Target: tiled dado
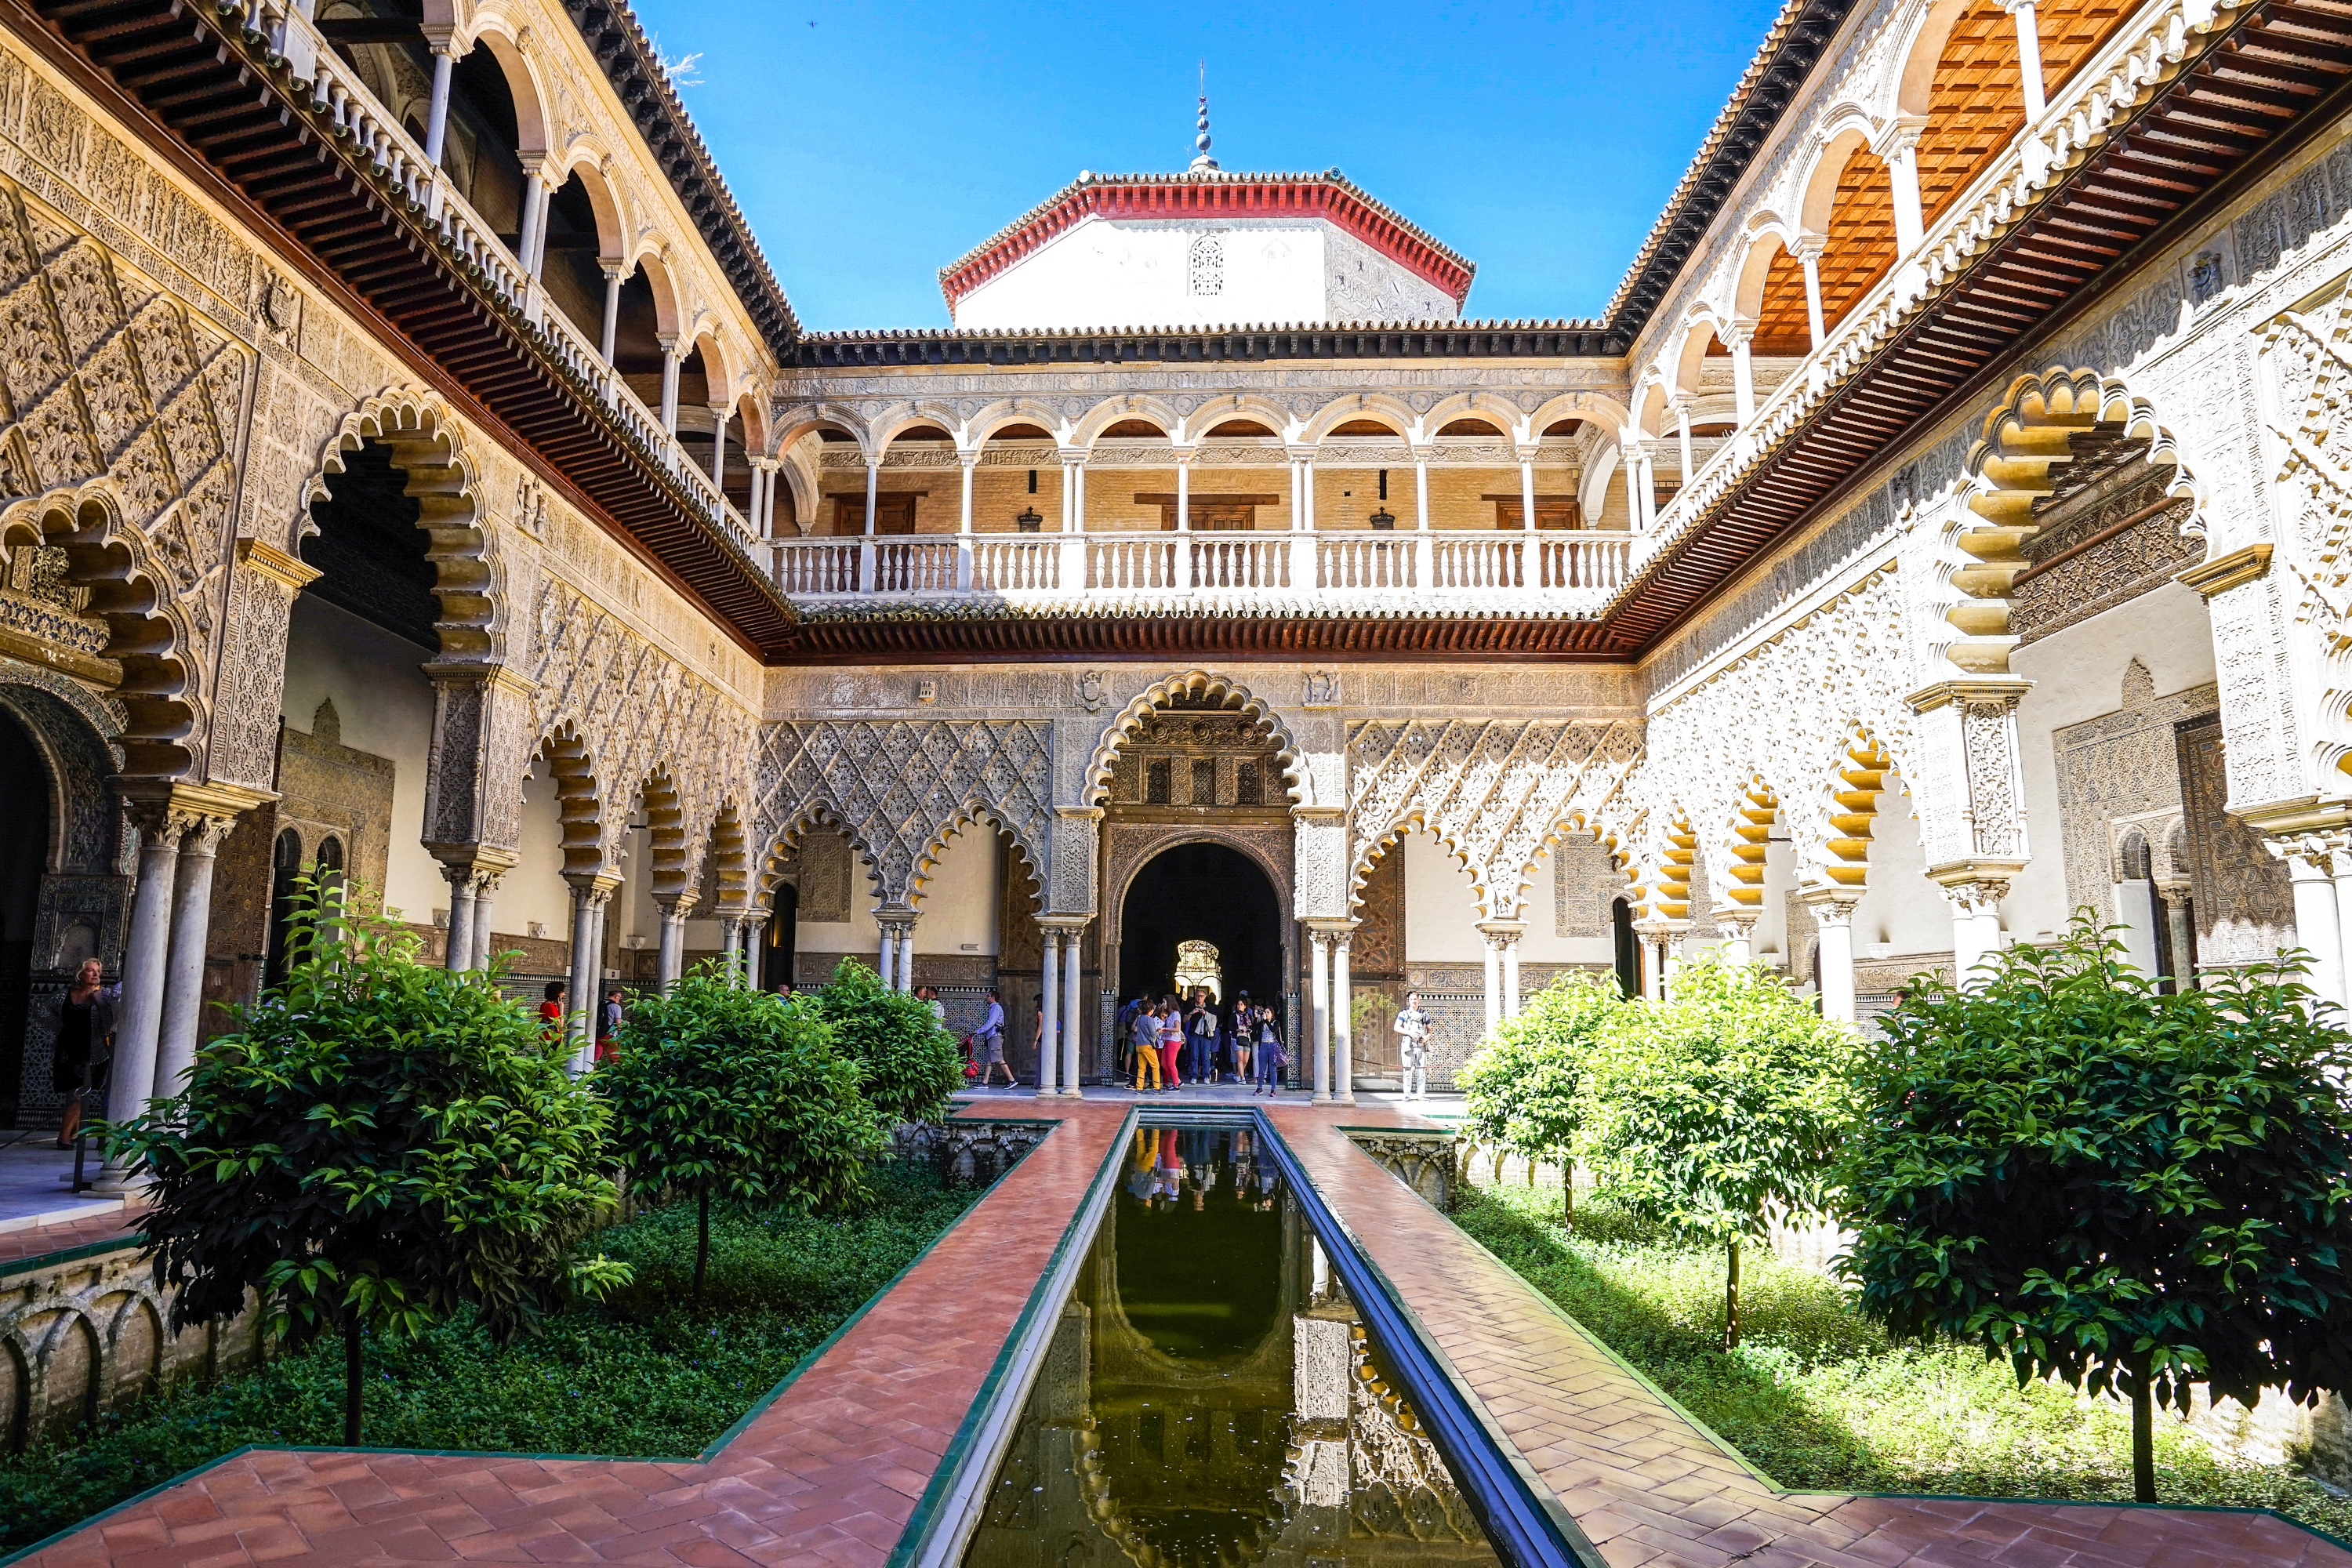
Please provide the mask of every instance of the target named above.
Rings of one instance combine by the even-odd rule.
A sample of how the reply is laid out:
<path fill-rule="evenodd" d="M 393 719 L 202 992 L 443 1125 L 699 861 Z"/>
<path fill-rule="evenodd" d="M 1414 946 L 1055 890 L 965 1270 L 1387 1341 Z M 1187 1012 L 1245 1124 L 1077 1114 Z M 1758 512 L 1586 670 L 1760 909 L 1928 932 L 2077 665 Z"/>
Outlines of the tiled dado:
<path fill-rule="evenodd" d="M 586 1563 L 883 1568 L 1117 1133 L 1125 1102 L 991 1100 L 986 1115 L 1056 1118 L 1060 1124 L 800 1378 L 708 1462 L 612 1462 L 487 1456 L 253 1451 L 226 1461 L 81 1529 L 28 1559 L 43 1568 L 207 1568 L 211 1565 Z M 1341 1125 L 1409 1125 L 1411 1118 L 1362 1106 L 1337 1114 L 1286 1101 L 1271 1113 L 1304 1166 L 1483 1407 L 1615 1568 L 2352 1568 L 2352 1553 L 2265 1514 L 1781 1492 L 1760 1480 L 1345 1138 Z"/>
<path fill-rule="evenodd" d="M 2352 1553 L 2273 1516 L 2249 1512 L 1781 1492 L 1766 1484 L 1493 1258 L 1353 1146 L 1325 1113 L 1288 1105 L 1273 1110 L 1276 1126 L 1322 1194 L 1465 1384 L 1614 1568 L 1790 1568 L 1813 1563 L 1830 1568 L 1980 1568 L 1990 1563 L 2026 1568 L 2352 1568 Z"/>

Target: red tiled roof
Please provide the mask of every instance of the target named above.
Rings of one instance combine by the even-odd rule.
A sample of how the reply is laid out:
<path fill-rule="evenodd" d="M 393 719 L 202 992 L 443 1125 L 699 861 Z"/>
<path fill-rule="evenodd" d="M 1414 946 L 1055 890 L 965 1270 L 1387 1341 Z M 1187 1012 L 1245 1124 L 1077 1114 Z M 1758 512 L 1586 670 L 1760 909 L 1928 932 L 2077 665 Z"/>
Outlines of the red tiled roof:
<path fill-rule="evenodd" d="M 951 310 L 972 290 L 1089 216 L 1154 219 L 1300 216 L 1326 218 L 1448 293 L 1458 308 L 1466 297 L 1476 266 L 1331 169 L 1318 174 L 1248 174 L 1214 172 L 1166 174 L 1085 174 L 940 271 L 941 290 Z"/>

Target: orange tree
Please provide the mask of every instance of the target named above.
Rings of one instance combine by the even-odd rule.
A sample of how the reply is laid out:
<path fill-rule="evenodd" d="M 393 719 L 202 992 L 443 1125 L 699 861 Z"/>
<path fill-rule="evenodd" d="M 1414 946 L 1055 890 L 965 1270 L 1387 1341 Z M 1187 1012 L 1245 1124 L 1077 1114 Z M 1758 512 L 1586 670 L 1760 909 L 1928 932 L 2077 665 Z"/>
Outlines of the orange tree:
<path fill-rule="evenodd" d="M 692 1290 L 700 1299 L 708 1263 L 709 1211 L 714 1197 L 808 1210 L 854 1200 L 862 1193 L 864 1161 L 880 1151 L 884 1137 L 872 1107 L 860 1091 L 857 1065 L 837 1051 L 831 1031 L 810 1001 L 736 986 L 707 964 L 676 981 L 668 993 L 642 996 L 628 1011 L 615 1037 L 614 1057 L 596 1069 L 593 1080 L 613 1109 L 615 1143 L 634 1182 L 645 1188 L 690 1194 L 698 1205 L 698 1237 Z"/>
<path fill-rule="evenodd" d="M 1458 1075 L 1465 1100 L 1464 1129 L 1476 1142 L 1492 1143 L 1529 1161 L 1531 1184 L 1536 1163 L 1557 1160 L 1562 1166 L 1564 1220 L 1573 1225 L 1574 1143 L 1583 1120 L 1580 1090 L 1583 1061 L 1612 1018 L 1630 1005 L 1614 980 L 1579 974 L 1559 980 L 1529 998 L 1519 1016 L 1502 1021 Z"/>
<path fill-rule="evenodd" d="M 875 970 L 851 958 L 842 959 L 830 984 L 815 993 L 816 1006 L 832 1031 L 836 1048 L 856 1064 L 861 1090 L 885 1125 L 900 1121 L 938 1121 L 962 1079 L 961 1060 L 954 1037 L 941 1027 L 927 1002 L 885 986 Z"/>
<path fill-rule="evenodd" d="M 2333 1007 L 2315 1007 L 2295 961 L 2204 977 L 2201 987 L 2169 995 L 2134 968 L 2084 912 L 2060 942 L 2006 951 L 1973 989 L 1926 982 L 1881 1023 L 1889 1039 L 1863 1090 L 1867 1110 L 1843 1163 L 1847 1217 L 1857 1236 L 1841 1267 L 1859 1285 L 1862 1308 L 1899 1333 L 1952 1335 L 2011 1360 L 2021 1383 L 2044 1375 L 2131 1401 L 2135 1493 L 2155 1501 L 2151 1412 L 2158 1402 L 2188 1407 L 2196 1383 L 2251 1405 L 2267 1386 L 2304 1403 L 2352 1385 L 2352 1112 L 2343 1085 L 2352 1057 Z"/>
<path fill-rule="evenodd" d="M 159 1288 L 179 1287 L 171 1311 L 174 1331 L 240 1313 L 255 1291 L 289 1345 L 340 1329 L 345 1344 L 345 1441 L 360 1441 L 364 1335 L 412 1334 L 470 1305 L 498 1339 L 529 1329 L 576 1289 L 596 1295 L 629 1279 L 625 1266 L 581 1250 L 616 1200 L 604 1169 L 606 1108 L 564 1071 L 565 1047 L 542 1041 L 536 1021 L 498 992 L 491 973 L 454 972 L 417 962 L 418 938 L 338 897 L 324 912 L 306 888 L 289 925 L 288 977 L 252 1005 L 232 1008 L 235 1027 L 201 1048 L 181 1093 L 107 1131 L 113 1152 L 142 1165 L 153 1181 L 153 1205 L 141 1228 Z"/>

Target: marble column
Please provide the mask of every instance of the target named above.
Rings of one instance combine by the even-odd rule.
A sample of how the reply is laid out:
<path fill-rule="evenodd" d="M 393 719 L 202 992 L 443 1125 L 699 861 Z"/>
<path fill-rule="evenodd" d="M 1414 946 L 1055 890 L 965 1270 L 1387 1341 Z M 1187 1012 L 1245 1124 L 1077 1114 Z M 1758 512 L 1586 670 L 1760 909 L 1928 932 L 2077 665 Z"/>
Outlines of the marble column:
<path fill-rule="evenodd" d="M 659 988 L 666 994 L 681 976 L 684 948 L 684 930 L 690 906 L 690 900 L 678 900 L 658 905 L 660 915 L 656 976 Z"/>
<path fill-rule="evenodd" d="M 1826 326 L 1819 275 L 1819 258 L 1825 247 L 1825 240 L 1816 237 L 1805 237 L 1789 247 L 1800 261 L 1806 302 L 1811 351 L 1818 351 L 1826 338 Z"/>
<path fill-rule="evenodd" d="M 1997 957 L 2002 946 L 1999 903 L 2006 889 L 2006 881 L 1988 879 L 1946 884 L 1945 891 L 1954 909 L 1954 984 L 1959 987 L 1973 990 L 1986 979 L 1977 970 Z"/>
<path fill-rule="evenodd" d="M 1060 1054 L 1058 1027 L 1059 1024 L 1060 931 L 1053 927 L 1041 927 L 1041 1026 L 1037 1052 L 1038 1098 L 1056 1096 Z"/>
<path fill-rule="evenodd" d="M 1733 369 L 1736 423 L 1743 429 L 1754 420 L 1756 406 L 1751 353 L 1752 324 L 1736 323 L 1721 328 L 1718 334 L 1729 351 Z"/>
<path fill-rule="evenodd" d="M 1502 979 L 1501 1005 L 1505 1018 L 1516 1018 L 1521 1012 L 1521 984 L 1517 945 L 1521 933 L 1517 931 L 1500 935 Z"/>
<path fill-rule="evenodd" d="M 2193 961 L 2192 885 L 2184 879 L 2157 882 L 2156 886 L 2167 922 L 2171 959 L 2170 977 L 2178 993 L 2197 987 Z M 2352 888 L 2347 888 L 2347 877 L 2352 877 L 2352 865 L 2340 868 L 2336 879 L 2340 930 L 2347 928 L 2347 900 L 2352 900 Z"/>
<path fill-rule="evenodd" d="M 723 498 L 726 468 L 727 432 L 731 415 L 730 407 L 723 405 L 713 405 L 709 407 L 714 422 L 713 441 L 709 475 L 711 483 Z"/>
<path fill-rule="evenodd" d="M 491 967 L 494 956 L 493 895 L 502 876 L 502 869 L 484 871 L 477 868 L 477 887 L 472 906 L 472 955 L 468 967 L 476 971 L 488 971 Z"/>
<path fill-rule="evenodd" d="M 1341 930 L 1331 935 L 1333 1046 L 1333 1074 L 1330 1097 L 1335 1103 L 1353 1106 L 1356 1102 L 1353 1090 L 1352 993 L 1350 968 L 1351 931 Z"/>
<path fill-rule="evenodd" d="M 1481 926 L 1484 947 L 1484 1036 L 1491 1036 L 1502 1019 L 1502 992 L 1499 937 Z"/>
<path fill-rule="evenodd" d="M 122 998 L 106 1111 L 110 1120 L 128 1120 L 142 1111 L 154 1085 L 170 944 L 171 916 L 181 837 L 191 820 L 157 803 L 135 802 L 132 808 L 142 834 L 138 877 L 122 971 Z M 100 1190 L 117 1194 L 130 1184 L 128 1170 L 109 1159 L 100 1177 Z"/>
<path fill-rule="evenodd" d="M 525 272 L 534 280 L 540 277 L 540 258 L 550 194 L 543 172 L 543 159 L 533 157 L 524 160 L 524 179 L 517 259 Z"/>
<path fill-rule="evenodd" d="M 672 334 L 657 334 L 657 342 L 663 353 L 663 376 L 659 414 L 664 429 L 675 439 L 677 428 L 679 378 L 682 359 L 677 338 Z"/>
<path fill-rule="evenodd" d="M 1759 913 L 1741 905 L 1727 909 L 1717 907 L 1715 911 L 1715 922 L 1722 935 L 1717 955 L 1719 961 L 1726 965 L 1742 965 L 1753 962 L 1753 931 L 1759 918 Z"/>
<path fill-rule="evenodd" d="M 609 369 L 613 367 L 621 289 L 627 272 L 623 262 L 599 260 L 604 281 L 604 304 L 600 337 L 600 353 Z"/>
<path fill-rule="evenodd" d="M 1877 150 L 1888 169 L 1898 259 L 1910 256 L 1920 246 L 1925 229 L 1916 160 L 1916 147 L 1925 122 L 1907 119 L 1898 121 L 1880 141 Z"/>
<path fill-rule="evenodd" d="M 1327 1103 L 1331 1100 L 1330 935 L 1317 928 L 1309 932 L 1311 959 L 1309 992 L 1313 1103 Z"/>
<path fill-rule="evenodd" d="M 566 873 L 572 899 L 572 931 L 565 1031 L 573 1047 L 572 1068 L 575 1074 L 584 1072 L 590 1064 L 593 1040 L 591 1022 L 596 988 L 600 976 L 595 946 L 597 914 L 609 886 L 600 875 Z"/>
<path fill-rule="evenodd" d="M 1825 1018 L 1851 1024 L 1856 1021 L 1856 991 L 1852 920 L 1856 896 L 1843 889 L 1801 895 L 1818 928 L 1818 961 L 1821 1015 Z"/>
<path fill-rule="evenodd" d="M 1433 542 L 1431 535 L 1427 458 L 1417 451 L 1414 458 L 1416 502 L 1413 586 L 1424 590 L 1435 586 Z"/>
<path fill-rule="evenodd" d="M 731 987 L 740 985 L 740 920 L 739 914 L 725 913 L 720 916 L 721 935 L 720 976 L 723 983 Z"/>
<path fill-rule="evenodd" d="M 451 889 L 445 944 L 445 968 L 454 972 L 465 972 L 472 967 L 475 942 L 474 931 L 477 892 L 472 867 L 465 865 L 454 865 L 445 862 L 439 867 Z"/>
<path fill-rule="evenodd" d="M 427 40 L 433 61 L 433 72 L 425 139 L 425 156 L 437 176 L 444 149 L 456 52 L 454 37 L 446 36 Z"/>
<path fill-rule="evenodd" d="M 1678 396 L 1672 405 L 1675 416 L 1680 485 L 1687 486 L 1695 477 L 1696 468 L 1690 423 L 1691 399 Z"/>
<path fill-rule="evenodd" d="M 1082 1097 L 1080 1083 L 1082 1022 L 1086 1016 L 1082 1006 L 1082 956 L 1081 931 L 1076 928 L 1064 931 L 1064 975 L 1061 1002 L 1063 1019 L 1061 1091 L 1066 1097 Z"/>
<path fill-rule="evenodd" d="M 740 938 L 740 951 L 741 985 L 748 989 L 766 989 L 770 981 L 762 969 L 763 933 L 771 916 L 769 911 L 755 910 L 747 912 L 742 921 Z"/>
<path fill-rule="evenodd" d="M 231 818 L 206 816 L 194 818 L 180 837 L 178 865 L 173 885 L 171 950 L 167 966 L 153 1090 L 158 1099 L 178 1094 L 194 1062 L 204 1003 L 203 992 L 208 941 L 211 891 L 218 846 L 233 823 Z"/>
<path fill-rule="evenodd" d="M 2040 120 L 2047 109 L 2042 63 L 2039 45 L 2035 0 L 2002 0 L 2005 8 L 2011 13 L 2015 30 L 2022 99 L 2028 125 Z"/>
<path fill-rule="evenodd" d="M 2343 834 L 2308 833 L 2270 838 L 2266 847 L 2287 867 L 2296 921 L 2296 943 L 2309 957 L 2306 983 L 2321 1000 L 2343 1006 L 2347 1001 L 2342 932 L 2336 897 L 2335 868 L 2347 851 Z"/>

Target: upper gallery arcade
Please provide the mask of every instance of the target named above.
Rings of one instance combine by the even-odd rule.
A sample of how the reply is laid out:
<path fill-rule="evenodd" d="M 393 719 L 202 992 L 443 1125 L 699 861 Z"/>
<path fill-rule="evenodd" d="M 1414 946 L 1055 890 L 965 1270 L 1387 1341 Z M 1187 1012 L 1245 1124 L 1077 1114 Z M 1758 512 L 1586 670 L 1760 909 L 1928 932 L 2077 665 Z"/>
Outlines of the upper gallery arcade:
<path fill-rule="evenodd" d="M 453 964 L 512 951 L 530 980 L 654 982 L 709 953 L 772 983 L 854 953 L 969 1000 L 992 984 L 1071 1024 L 1051 1085 L 1101 1075 L 1105 994 L 1160 984 L 1168 931 L 1136 889 L 1232 889 L 1231 963 L 1296 1006 L 1311 1072 L 1335 1098 L 1383 1066 L 1351 1035 L 1351 993 L 1417 984 L 1444 998 L 1455 1053 L 1549 973 L 1605 966 L 1654 988 L 1680 957 L 1718 946 L 1773 957 L 1836 1015 L 1865 1017 L 1905 975 L 2043 936 L 2085 903 L 2130 930 L 2136 960 L 2179 981 L 2299 941 L 2341 996 L 2352 880 L 2342 367 L 2352 361 L 2352 23 L 2337 0 L 1790 0 L 1606 308 L 1591 320 L 1478 321 L 1467 258 L 1336 173 L 1086 174 L 944 270 L 949 329 L 804 331 L 642 31 L 616 0 L 249 0 L 192 13 L 170 0 L 27 0 L 0 47 L 0 752 L 26 850 L 0 867 L 0 956 L 23 980 L 0 1023 L 0 1099 L 53 1110 L 47 1037 L 64 976 L 86 954 L 126 980 L 126 1071 L 173 1082 L 215 1000 L 264 983 L 297 874 L 356 875 Z"/>

